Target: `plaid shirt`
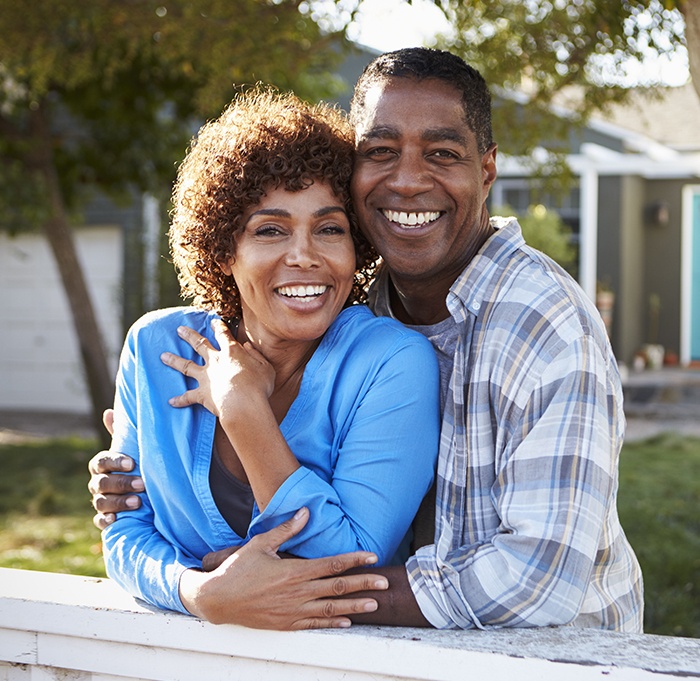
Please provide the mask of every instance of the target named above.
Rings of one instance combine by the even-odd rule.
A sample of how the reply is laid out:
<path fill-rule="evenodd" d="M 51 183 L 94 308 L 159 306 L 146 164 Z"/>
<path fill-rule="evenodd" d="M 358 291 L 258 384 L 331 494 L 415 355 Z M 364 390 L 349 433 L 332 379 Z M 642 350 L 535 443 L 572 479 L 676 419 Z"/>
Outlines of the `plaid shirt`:
<path fill-rule="evenodd" d="M 420 548 L 406 565 L 413 592 L 425 617 L 436 627 L 487 628 L 568 624 L 634 632 L 642 631 L 643 593 L 640 567 L 619 523 L 616 507 L 619 456 L 625 427 L 619 372 L 600 317 L 579 286 L 550 259 L 525 245 L 518 222 L 496 218 L 491 220 L 497 230 L 452 286 L 446 301 L 457 330 L 452 371 L 446 378 L 437 482 L 435 544 Z M 377 314 L 390 314 L 386 270 L 375 284 L 372 303 Z M 415 327 L 430 337 L 431 327 Z"/>

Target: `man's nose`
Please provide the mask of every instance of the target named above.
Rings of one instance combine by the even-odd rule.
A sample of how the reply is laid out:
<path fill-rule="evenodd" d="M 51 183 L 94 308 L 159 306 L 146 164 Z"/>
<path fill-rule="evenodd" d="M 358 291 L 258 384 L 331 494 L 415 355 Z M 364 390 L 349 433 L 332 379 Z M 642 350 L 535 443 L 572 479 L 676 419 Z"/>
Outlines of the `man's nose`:
<path fill-rule="evenodd" d="M 429 190 L 433 187 L 433 180 L 422 154 L 415 152 L 407 152 L 401 154 L 394 164 L 391 172 L 386 180 L 386 187 L 403 196 L 413 196 Z"/>

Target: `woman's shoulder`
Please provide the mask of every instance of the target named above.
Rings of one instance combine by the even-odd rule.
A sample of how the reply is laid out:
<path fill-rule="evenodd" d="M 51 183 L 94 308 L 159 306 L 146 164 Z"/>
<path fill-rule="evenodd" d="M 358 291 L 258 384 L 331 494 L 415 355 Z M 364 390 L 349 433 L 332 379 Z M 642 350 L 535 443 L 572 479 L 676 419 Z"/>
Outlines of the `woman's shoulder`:
<path fill-rule="evenodd" d="M 165 308 L 147 312 L 132 325 L 129 331 L 129 336 L 136 338 L 144 336 L 152 337 L 164 334 L 170 335 L 175 334 L 178 326 L 189 326 L 201 333 L 210 326 L 211 322 L 217 315 L 209 311 L 186 306 Z"/>
<path fill-rule="evenodd" d="M 330 340 L 335 345 L 345 342 L 355 347 L 360 345 L 363 349 L 369 346 L 379 349 L 414 347 L 419 351 L 433 353 L 432 345 L 423 335 L 405 326 L 396 320 L 388 317 L 376 316 L 366 305 L 354 305 L 343 310 L 339 315 L 329 330 Z"/>

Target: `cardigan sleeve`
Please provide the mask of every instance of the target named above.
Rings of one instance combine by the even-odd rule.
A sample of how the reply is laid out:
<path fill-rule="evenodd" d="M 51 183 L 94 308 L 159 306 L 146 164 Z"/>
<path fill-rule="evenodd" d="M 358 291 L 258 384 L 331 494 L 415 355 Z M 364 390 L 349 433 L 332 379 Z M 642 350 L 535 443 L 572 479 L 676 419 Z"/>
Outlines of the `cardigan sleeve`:
<path fill-rule="evenodd" d="M 139 509 L 117 514 L 117 520 L 102 532 L 105 565 L 108 576 L 133 595 L 161 608 L 178 611 L 188 614 L 179 597 L 179 578 L 186 568 L 201 567 L 201 562 L 164 538 L 157 530 L 153 509 L 146 491 L 140 494 L 142 504 Z M 115 430 L 110 451 L 124 453 L 135 460 L 133 475 L 141 475 L 139 443 L 137 428 L 139 421 L 137 413 L 139 396 L 136 337 L 131 330 L 122 351 L 116 384 L 115 407 Z"/>
<path fill-rule="evenodd" d="M 317 557 L 358 550 L 372 551 L 378 555 L 380 565 L 389 563 L 408 531 L 422 499 L 432 484 L 437 456 L 440 423 L 439 404 L 439 373 L 434 352 L 426 339 L 416 335 L 411 339 L 404 335 L 385 352 L 376 373 L 361 397 L 346 436 L 338 452 L 337 462 L 329 483 L 307 467 L 302 467 L 289 477 L 278 490 L 264 511 L 251 522 L 250 536 L 263 532 L 289 518 L 303 505 L 310 509 L 310 518 L 305 529 L 281 548 L 302 557 Z"/>

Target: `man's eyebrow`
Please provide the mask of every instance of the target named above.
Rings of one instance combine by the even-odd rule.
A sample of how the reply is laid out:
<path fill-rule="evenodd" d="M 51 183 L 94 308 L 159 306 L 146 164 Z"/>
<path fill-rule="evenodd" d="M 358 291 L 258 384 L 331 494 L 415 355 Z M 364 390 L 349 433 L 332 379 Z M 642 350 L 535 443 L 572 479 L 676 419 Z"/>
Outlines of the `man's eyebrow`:
<path fill-rule="evenodd" d="M 357 142 L 375 139 L 397 139 L 400 137 L 400 133 L 398 129 L 392 126 L 385 125 L 381 125 L 363 131 L 362 133 L 357 135 Z"/>
<path fill-rule="evenodd" d="M 422 138 L 427 141 L 435 142 L 446 141 L 451 141 L 462 145 L 467 146 L 468 141 L 465 135 L 454 128 L 435 128 L 425 130 L 422 134 Z"/>
<path fill-rule="evenodd" d="M 446 127 L 448 128 L 430 128 L 422 131 L 421 136 L 425 141 L 432 142 L 451 141 L 461 145 L 468 146 L 468 141 L 465 135 L 461 132 L 454 128 Z M 367 130 L 358 135 L 358 142 L 366 141 L 374 139 L 399 139 L 401 135 L 399 129 L 392 126 L 378 126 Z"/>

